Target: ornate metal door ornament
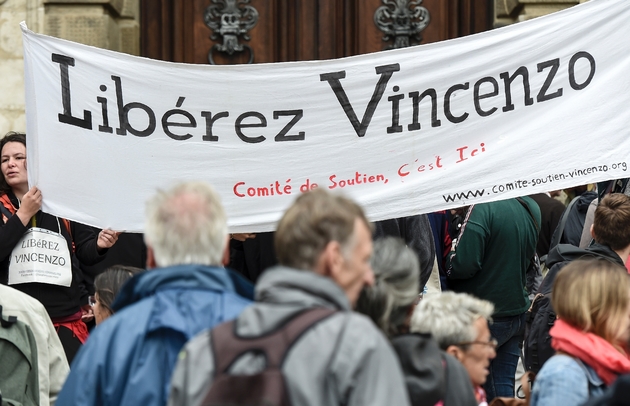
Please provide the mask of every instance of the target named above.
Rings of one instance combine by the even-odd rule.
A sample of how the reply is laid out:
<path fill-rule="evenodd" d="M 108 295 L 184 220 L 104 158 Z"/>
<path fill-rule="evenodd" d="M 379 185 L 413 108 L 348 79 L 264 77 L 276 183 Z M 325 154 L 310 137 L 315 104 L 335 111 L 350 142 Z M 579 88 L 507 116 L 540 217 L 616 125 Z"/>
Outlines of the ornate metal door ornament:
<path fill-rule="evenodd" d="M 215 41 L 222 37 L 223 43 L 214 45 L 208 54 L 209 63 L 214 65 L 216 64 L 213 57 L 215 51 L 227 53 L 230 56 L 237 52 L 242 52 L 247 49 L 250 55 L 248 63 L 252 64 L 254 57 L 253 51 L 249 45 L 239 43 L 238 37 L 242 36 L 244 40 L 249 41 L 251 37 L 246 33 L 257 24 L 258 18 L 258 12 L 253 6 L 247 5 L 251 0 L 212 0 L 213 4 L 207 7 L 204 13 L 204 18 L 205 24 L 214 31 L 210 38 Z"/>
<path fill-rule="evenodd" d="M 422 39 L 420 34 L 428 25 L 430 21 L 430 15 L 428 10 L 424 7 L 420 6 L 423 0 L 382 0 L 384 5 L 379 7 L 374 14 L 374 21 L 377 27 L 385 33 L 383 40 L 388 42 L 393 36 L 394 40 L 394 44 L 386 47 L 385 49 L 390 49 L 407 47 L 411 45 L 417 45 Z M 412 39 L 417 41 L 417 43 L 412 43 Z"/>

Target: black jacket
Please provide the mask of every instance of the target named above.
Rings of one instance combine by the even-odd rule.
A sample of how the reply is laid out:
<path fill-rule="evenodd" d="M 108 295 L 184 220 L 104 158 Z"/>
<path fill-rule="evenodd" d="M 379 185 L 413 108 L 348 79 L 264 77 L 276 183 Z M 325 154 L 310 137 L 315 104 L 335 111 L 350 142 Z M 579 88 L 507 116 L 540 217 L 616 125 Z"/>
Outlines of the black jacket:
<path fill-rule="evenodd" d="M 542 284 L 539 289 L 539 293 L 548 293 L 552 291 L 553 283 L 558 272 L 566 265 L 570 262 L 578 259 L 599 258 L 607 260 L 624 267 L 625 265 L 622 259 L 608 246 L 596 243 L 594 243 L 586 249 L 579 248 L 569 244 L 559 244 L 555 247 L 551 249 L 546 262 L 548 268 L 550 269 Z"/>
<path fill-rule="evenodd" d="M 540 258 L 548 254 L 550 249 L 551 238 L 559 223 L 565 208 L 563 204 L 557 200 L 550 197 L 544 193 L 529 195 L 538 205 L 541 212 L 541 222 L 539 232 L 539 239 L 535 250 Z"/>
<path fill-rule="evenodd" d="M 430 334 L 404 334 L 393 338 L 391 343 L 400 361 L 405 378 L 405 382 L 412 406 L 433 406 L 442 399 L 444 406 L 477 406 L 470 377 L 461 363 L 451 356 L 440 350 L 437 344 Z"/>
<path fill-rule="evenodd" d="M 37 227 L 61 233 L 66 240 L 72 259 L 72 282 L 70 287 L 38 283 L 30 283 L 13 285 L 11 286 L 39 300 L 47 310 L 51 318 L 62 318 L 70 316 L 78 312 L 81 305 L 87 303 L 87 292 L 84 286 L 83 276 L 76 259 L 89 265 L 97 263 L 105 257 L 97 252 L 97 235 L 94 229 L 79 223 L 70 222 L 70 234 L 63 221 L 49 214 L 39 211 L 35 216 Z M 0 282 L 4 284 L 8 283 L 8 269 L 9 259 L 13 249 L 31 225 L 24 226 L 18 216 L 14 215 L 0 228 Z M 18 208 L 18 202 L 13 193 L 8 193 L 13 206 Z M 73 255 L 72 240 L 75 244 L 76 251 Z"/>
<path fill-rule="evenodd" d="M 421 293 L 429 278 L 433 268 L 436 252 L 430 223 L 427 214 L 418 215 L 374 222 L 374 228 L 373 239 L 375 240 L 388 236 L 397 237 L 403 239 L 407 245 L 416 253 L 419 262 L 420 270 L 420 278 L 419 285 Z"/>

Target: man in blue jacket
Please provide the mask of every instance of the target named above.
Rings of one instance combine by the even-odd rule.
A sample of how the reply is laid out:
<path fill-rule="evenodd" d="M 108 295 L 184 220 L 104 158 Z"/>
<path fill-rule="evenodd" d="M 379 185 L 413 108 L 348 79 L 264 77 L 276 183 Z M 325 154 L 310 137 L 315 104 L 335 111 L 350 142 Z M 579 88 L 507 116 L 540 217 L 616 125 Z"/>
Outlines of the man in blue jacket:
<path fill-rule="evenodd" d="M 57 405 L 165 405 L 167 400 L 170 378 L 180 350 L 189 339 L 201 331 L 224 321 L 235 318 L 253 299 L 253 286 L 241 276 L 222 267 L 229 259 L 226 215 L 216 192 L 208 184 L 192 182 L 178 185 L 165 192 L 160 191 L 147 205 L 145 239 L 147 246 L 147 268 L 152 269 L 133 278 L 123 287 L 112 307 L 115 314 L 96 328 L 73 362 L 70 374 L 58 398 Z"/>

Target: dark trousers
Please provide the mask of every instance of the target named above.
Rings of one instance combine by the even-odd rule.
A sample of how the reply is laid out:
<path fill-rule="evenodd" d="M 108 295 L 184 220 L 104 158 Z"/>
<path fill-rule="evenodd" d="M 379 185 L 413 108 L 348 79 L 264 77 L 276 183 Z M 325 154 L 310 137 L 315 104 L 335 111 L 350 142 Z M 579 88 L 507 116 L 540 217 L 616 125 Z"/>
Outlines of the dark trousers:
<path fill-rule="evenodd" d="M 514 316 L 498 318 L 493 318 L 493 322 L 490 326 L 490 330 L 492 337 L 496 339 L 498 343 L 496 351 L 496 356 L 491 362 L 489 368 L 489 374 L 486 382 L 484 386 L 487 396 L 488 404 L 496 397 L 514 397 L 515 375 L 516 370 L 521 351 L 520 346 L 524 339 L 526 313 Z"/>

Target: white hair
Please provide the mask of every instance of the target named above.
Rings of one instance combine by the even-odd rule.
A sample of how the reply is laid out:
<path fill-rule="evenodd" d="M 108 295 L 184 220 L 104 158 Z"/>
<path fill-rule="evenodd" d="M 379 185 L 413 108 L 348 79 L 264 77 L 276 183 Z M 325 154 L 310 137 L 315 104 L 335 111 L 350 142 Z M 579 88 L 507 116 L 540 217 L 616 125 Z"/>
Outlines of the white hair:
<path fill-rule="evenodd" d="M 224 251 L 227 243 L 227 227 L 226 216 L 218 195 L 210 185 L 202 182 L 186 182 L 177 185 L 166 191 L 160 190 L 147 204 L 145 230 L 144 236 L 146 244 L 152 248 L 156 264 L 161 267 L 186 264 L 221 265 Z"/>
<path fill-rule="evenodd" d="M 494 306 L 491 302 L 479 299 L 464 293 L 444 292 L 439 295 L 423 299 L 414 311 L 410 324 L 410 332 L 431 333 L 442 349 L 446 350 L 449 346 L 467 342 L 475 341 L 477 334 L 474 323 L 477 319 L 483 318 L 491 322 L 491 316 L 494 310 Z"/>

